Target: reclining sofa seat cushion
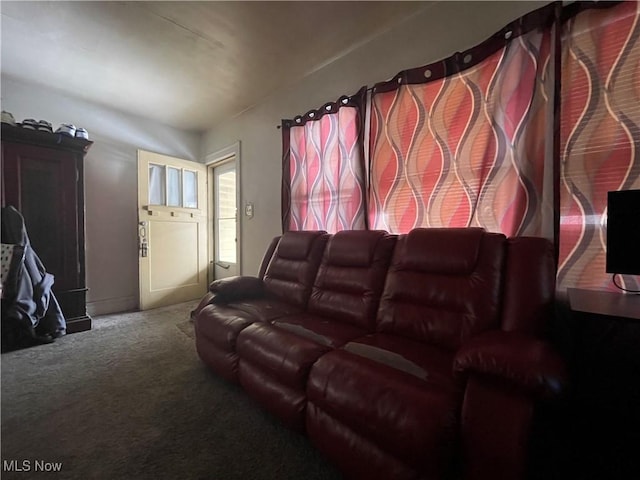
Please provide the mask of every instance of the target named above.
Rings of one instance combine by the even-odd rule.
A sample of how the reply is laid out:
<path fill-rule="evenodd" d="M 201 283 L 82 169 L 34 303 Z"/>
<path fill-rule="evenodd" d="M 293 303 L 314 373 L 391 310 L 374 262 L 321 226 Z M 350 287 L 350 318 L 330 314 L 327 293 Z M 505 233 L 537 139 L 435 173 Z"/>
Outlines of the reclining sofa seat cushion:
<path fill-rule="evenodd" d="M 416 229 L 398 239 L 378 311 L 377 332 L 352 341 L 320 358 L 312 368 L 308 382 L 307 430 L 313 443 L 351 477 L 406 478 L 442 478 L 450 466 L 457 435 L 458 415 L 462 394 L 452 375 L 452 364 L 456 349 L 467 339 L 483 331 L 500 327 L 502 276 L 506 238 L 499 234 L 486 233 L 481 229 Z"/>
<path fill-rule="evenodd" d="M 304 410 L 306 402 L 306 381 L 310 367 L 321 355 L 353 339 L 374 331 L 375 325 L 375 316 L 395 243 L 396 237 L 380 231 L 341 231 L 332 236 L 327 245 L 313 288 L 306 312 L 279 318 L 269 324 L 256 323 L 243 330 L 238 338 L 239 370 L 240 382 L 247 391 L 292 428 L 299 430 L 304 427 Z"/>
<path fill-rule="evenodd" d="M 236 340 L 242 330 L 255 322 L 268 322 L 279 316 L 298 313 L 304 310 L 329 236 L 325 231 L 286 232 L 278 241 L 276 246 L 270 245 L 261 268 L 264 272 L 261 289 L 256 287 L 256 280 L 239 277 L 220 282 L 213 282 L 211 287 L 214 291 L 207 294 L 196 311 L 194 318 L 196 334 L 196 349 L 201 359 L 213 370 L 228 380 L 237 382 L 238 358 L 236 351 Z M 240 288 L 244 284 L 248 285 L 246 299 L 236 292 L 228 292 L 230 285 Z M 268 259 L 269 249 L 274 253 Z M 230 299 L 231 303 L 225 303 L 224 298 Z"/>
<path fill-rule="evenodd" d="M 458 351 L 454 360 L 454 373 L 466 385 L 460 418 L 460 454 L 465 466 L 465 479 L 493 479 L 498 468 L 504 478 L 525 478 L 531 451 L 530 441 L 536 403 L 548 401 L 562 393 L 568 378 L 566 363 L 546 339 L 546 321 L 553 318 L 556 264 L 553 244 L 544 238 L 515 237 L 508 239 L 501 329 L 485 332 L 466 342 Z"/>

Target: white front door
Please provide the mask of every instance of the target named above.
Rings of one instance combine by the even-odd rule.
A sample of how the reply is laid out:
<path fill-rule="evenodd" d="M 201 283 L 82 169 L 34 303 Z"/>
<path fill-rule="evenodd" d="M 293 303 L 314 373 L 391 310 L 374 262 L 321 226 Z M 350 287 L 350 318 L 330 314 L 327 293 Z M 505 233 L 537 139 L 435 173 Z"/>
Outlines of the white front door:
<path fill-rule="evenodd" d="M 202 164 L 145 151 L 138 150 L 138 213 L 140 310 L 143 310 L 198 299 L 207 291 L 207 204 L 206 167 Z"/>
<path fill-rule="evenodd" d="M 215 279 L 238 275 L 239 271 L 238 267 L 237 204 L 237 191 L 236 162 L 234 158 L 213 166 L 213 203 L 214 213 L 213 220 L 214 242 L 214 264 L 213 271 Z"/>

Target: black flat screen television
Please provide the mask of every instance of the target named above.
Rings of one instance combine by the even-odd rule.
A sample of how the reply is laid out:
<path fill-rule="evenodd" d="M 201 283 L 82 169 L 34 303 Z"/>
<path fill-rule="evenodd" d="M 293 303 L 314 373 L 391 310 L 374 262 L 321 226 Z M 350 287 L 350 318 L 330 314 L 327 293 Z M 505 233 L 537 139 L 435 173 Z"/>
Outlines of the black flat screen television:
<path fill-rule="evenodd" d="M 607 273 L 640 275 L 640 190 L 608 191 L 607 247 L 606 252 L 606 269 Z"/>

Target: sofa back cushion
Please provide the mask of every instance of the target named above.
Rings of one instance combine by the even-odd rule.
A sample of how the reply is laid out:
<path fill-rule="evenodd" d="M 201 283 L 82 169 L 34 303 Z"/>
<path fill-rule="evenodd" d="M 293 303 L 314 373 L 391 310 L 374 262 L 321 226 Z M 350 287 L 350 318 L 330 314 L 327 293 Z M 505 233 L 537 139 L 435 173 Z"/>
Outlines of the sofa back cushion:
<path fill-rule="evenodd" d="M 502 319 L 502 329 L 506 331 L 516 331 L 542 337 L 547 331 L 546 320 L 553 318 L 554 312 L 555 287 L 556 279 L 556 267 L 553 244 L 547 239 L 536 237 L 514 237 L 508 239 L 505 275 L 504 296 Z"/>
<path fill-rule="evenodd" d="M 266 294 L 270 296 L 305 309 L 308 301 L 329 234 L 323 231 L 293 231 L 284 233 L 280 239 L 266 268 L 263 279 Z"/>
<path fill-rule="evenodd" d="M 267 268 L 280 241 L 281 236 L 275 236 L 272 240 L 263 256 L 260 266 L 258 276 L 259 279 L 263 279 L 265 275 Z"/>
<path fill-rule="evenodd" d="M 328 242 L 313 288 L 308 307 L 309 312 L 327 317 L 334 320 L 350 324 L 371 331 L 375 330 L 375 318 L 386 276 L 397 237 L 382 231 L 363 231 L 341 231 L 333 235 Z"/>
<path fill-rule="evenodd" d="M 435 229 L 416 229 L 398 238 L 377 316 L 377 330 L 383 332 L 410 338 L 449 349 L 457 349 L 465 339 L 489 328 L 498 328 L 501 308 L 501 280 L 504 263 L 506 239 L 504 235 L 485 232 L 478 228 L 447 228 Z"/>

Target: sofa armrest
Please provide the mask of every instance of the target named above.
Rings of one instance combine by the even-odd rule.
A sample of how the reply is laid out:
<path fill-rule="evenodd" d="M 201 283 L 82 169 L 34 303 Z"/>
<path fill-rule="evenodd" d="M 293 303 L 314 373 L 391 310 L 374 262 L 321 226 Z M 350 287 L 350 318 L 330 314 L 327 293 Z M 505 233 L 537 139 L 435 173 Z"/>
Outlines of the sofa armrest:
<path fill-rule="evenodd" d="M 213 281 L 209 286 L 209 290 L 200 301 L 198 305 L 191 313 L 192 320 L 199 314 L 202 309 L 211 304 L 224 304 L 239 300 L 264 296 L 264 290 L 262 280 L 256 277 L 244 276 L 235 276 Z"/>
<path fill-rule="evenodd" d="M 218 295 L 211 292 L 209 290 L 202 298 L 199 303 L 195 309 L 191 311 L 190 316 L 192 322 L 196 318 L 205 307 L 213 303 L 219 303 L 216 298 Z"/>
<path fill-rule="evenodd" d="M 567 371 L 565 362 L 552 348 L 549 343 L 519 332 L 491 331 L 472 338 L 461 347 L 456 354 L 454 361 L 454 374 L 459 377 L 464 378 L 473 373 L 500 378 L 538 397 L 553 397 L 563 392 L 567 382 Z"/>
<path fill-rule="evenodd" d="M 212 303 L 227 303 L 243 299 L 261 297 L 264 293 L 264 285 L 262 280 L 256 277 L 248 276 L 235 276 L 213 281 L 209 286 L 209 292 L 213 293 Z"/>

